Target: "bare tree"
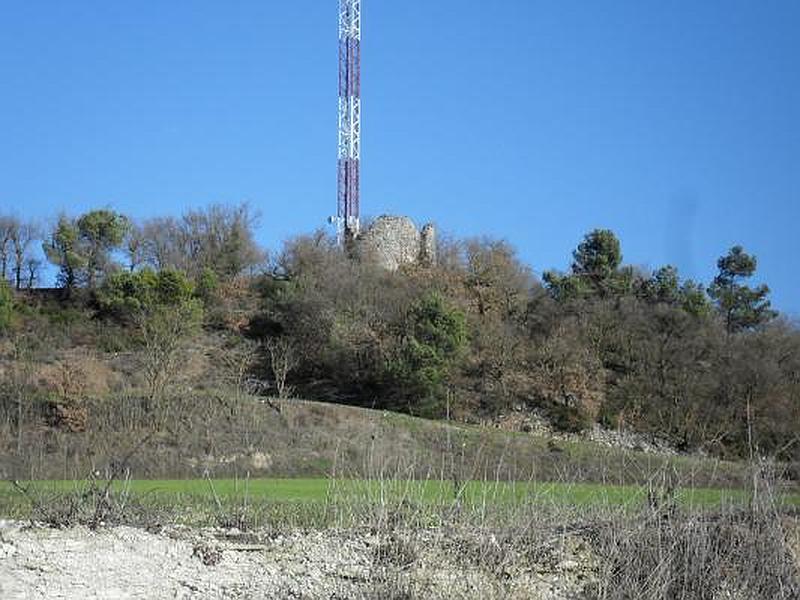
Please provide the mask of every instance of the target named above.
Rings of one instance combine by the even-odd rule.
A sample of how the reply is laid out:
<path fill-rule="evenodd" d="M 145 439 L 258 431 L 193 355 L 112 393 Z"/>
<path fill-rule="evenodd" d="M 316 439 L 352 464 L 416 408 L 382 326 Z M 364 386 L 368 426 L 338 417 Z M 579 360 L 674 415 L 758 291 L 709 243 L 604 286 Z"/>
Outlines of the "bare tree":
<path fill-rule="evenodd" d="M 123 243 L 123 252 L 126 256 L 127 262 L 126 266 L 130 272 L 133 272 L 146 261 L 146 245 L 144 231 L 138 224 L 131 222 L 126 233 Z"/>
<path fill-rule="evenodd" d="M 182 270 L 195 277 L 208 268 L 222 279 L 227 280 L 253 269 L 264 262 L 266 256 L 255 241 L 253 231 L 258 218 L 246 204 L 236 206 L 213 205 L 205 209 L 188 211 L 180 219 L 168 218 L 151 219 L 142 226 L 142 244 L 145 260 L 158 269 L 169 267 Z"/>
<path fill-rule="evenodd" d="M 288 376 L 298 365 L 297 353 L 291 341 L 285 338 L 275 338 L 266 342 L 265 346 L 269 357 L 270 365 L 273 374 L 277 396 L 282 399 L 289 397 L 292 392 L 291 386 L 287 385 L 287 380 Z"/>
<path fill-rule="evenodd" d="M 18 454 L 22 451 L 26 407 L 30 401 L 33 373 L 32 350 L 30 340 L 20 335 L 15 335 L 9 339 L 8 354 L 2 357 L 7 366 L 0 374 L 0 407 L 7 423 L 14 422 L 16 434 L 16 450 Z"/>
<path fill-rule="evenodd" d="M 42 264 L 43 264 L 41 260 L 34 257 L 30 257 L 25 260 L 26 280 L 26 285 L 27 289 L 33 289 L 36 283 L 39 281 Z"/>
<path fill-rule="evenodd" d="M 12 240 L 14 236 L 14 232 L 19 228 L 19 223 L 17 219 L 13 217 L 0 215 L 0 278 L 7 279 L 12 251 Z"/>
<path fill-rule="evenodd" d="M 254 366 L 258 361 L 260 348 L 257 343 L 247 339 L 243 339 L 233 347 L 220 349 L 219 354 L 219 360 L 225 368 L 226 379 L 236 389 L 237 399 L 252 391 L 250 375 Z"/>
<path fill-rule="evenodd" d="M 32 243 L 41 237 L 41 233 L 39 227 L 33 223 L 29 222 L 18 222 L 12 233 L 11 241 L 13 250 L 14 260 L 14 274 L 15 286 L 17 290 L 21 290 L 23 283 L 23 273 L 26 268 L 26 262 L 31 260 L 30 252 Z"/>
<path fill-rule="evenodd" d="M 135 319 L 144 346 L 142 355 L 143 369 L 146 382 L 148 399 L 151 403 L 164 394 L 170 382 L 178 372 L 182 359 L 182 352 L 186 339 L 199 327 L 202 313 L 200 306 L 195 300 L 188 300 L 177 305 L 161 306 L 138 314 Z"/>
<path fill-rule="evenodd" d="M 184 257 L 179 223 L 173 217 L 160 217 L 148 220 L 141 226 L 141 232 L 143 239 L 143 245 L 144 261 L 159 270 L 169 267 L 185 271 L 187 270 L 187 263 Z"/>

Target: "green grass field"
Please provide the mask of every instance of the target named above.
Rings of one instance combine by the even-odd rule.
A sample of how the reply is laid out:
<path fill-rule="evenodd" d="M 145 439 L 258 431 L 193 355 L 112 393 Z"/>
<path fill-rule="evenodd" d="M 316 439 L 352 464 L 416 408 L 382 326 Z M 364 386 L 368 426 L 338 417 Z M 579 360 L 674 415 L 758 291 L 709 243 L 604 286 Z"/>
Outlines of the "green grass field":
<path fill-rule="evenodd" d="M 648 488 L 641 486 L 620 486 L 585 483 L 483 482 L 474 481 L 460 484 L 448 481 L 383 480 L 375 481 L 340 479 L 267 479 L 237 480 L 231 479 L 209 480 L 195 479 L 191 480 L 138 480 L 114 483 L 113 489 L 133 497 L 148 498 L 159 503 L 190 504 L 210 502 L 247 502 L 251 504 L 280 503 L 333 503 L 348 502 L 371 503 L 398 503 L 404 501 L 425 504 L 445 504 L 458 500 L 468 506 L 491 504 L 550 504 L 568 506 L 639 506 L 648 499 Z M 749 492 L 734 489 L 682 488 L 675 491 L 675 500 L 681 505 L 695 507 L 713 507 L 725 504 L 746 502 L 750 497 Z M 41 481 L 24 484 L 37 494 L 54 496 L 85 491 L 89 484 L 85 481 Z M 0 482 L 0 514 L 4 513 L 4 507 L 16 505 L 25 498 L 8 482 Z M 800 506 L 800 494 L 787 494 L 780 497 L 787 506 Z"/>

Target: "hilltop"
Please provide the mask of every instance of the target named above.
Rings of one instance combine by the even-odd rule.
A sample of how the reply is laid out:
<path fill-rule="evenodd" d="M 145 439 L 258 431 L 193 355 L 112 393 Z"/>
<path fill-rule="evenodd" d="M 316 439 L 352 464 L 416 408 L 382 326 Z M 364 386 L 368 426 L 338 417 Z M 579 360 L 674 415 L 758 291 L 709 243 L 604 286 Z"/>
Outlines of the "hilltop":
<path fill-rule="evenodd" d="M 610 430 L 630 439 L 654 439 L 677 452 L 733 461 L 765 456 L 787 464 L 795 477 L 800 449 L 796 425 L 800 420 L 800 331 L 770 307 L 768 286 L 749 286 L 758 260 L 737 245 L 718 259 L 718 275 L 708 284 L 683 279 L 671 265 L 646 273 L 623 262 L 622 242 L 609 230 L 590 231 L 576 247 L 570 272 L 545 271 L 540 280 L 504 241 L 483 239 L 453 240 L 441 235 L 424 260 L 399 263 L 391 270 L 362 251 L 354 255 L 323 232 L 291 239 L 271 257 L 254 242 L 254 214 L 245 206 L 217 206 L 137 223 L 107 208 L 72 217 L 63 214 L 49 231 L 42 231 L 16 218 L 0 217 L 0 267 L 13 284 L 0 283 L 0 442 L 6 450 L 6 474 L 67 473 L 113 460 L 108 449 L 146 439 L 155 460 L 140 463 L 143 474 L 190 474 L 190 464 L 171 455 L 186 454 L 200 466 L 204 456 L 242 456 L 257 439 L 301 440 L 307 433 L 286 433 L 283 413 L 270 414 L 271 398 L 299 398 L 331 404 L 370 408 L 450 423 L 514 425 L 510 429 L 551 431 L 558 435 Z M 318 443 L 339 444 L 328 431 L 348 412 L 309 404 L 308 414 L 324 411 L 331 420 L 307 431 Z M 39 239 L 48 261 L 58 270 L 57 290 L 36 289 L 40 268 L 35 251 Z M 335 463 L 333 449 L 288 444 L 324 473 Z M 312 474 L 312 467 L 283 461 L 278 452 L 261 450 L 278 474 Z M 412 440 L 424 457 L 419 468 L 439 469 L 438 445 L 424 436 Z M 239 411 L 263 421 L 265 429 L 230 429 Z M 359 468 L 364 448 L 353 456 L 339 455 L 345 468 Z M 355 430 L 344 447 L 376 445 Z M 404 448 L 402 435 L 382 431 L 377 439 Z M 265 416 L 253 412 L 245 398 L 262 398 Z M 557 442 L 540 456 L 563 455 Z M 504 439 L 521 457 L 528 452 Z M 236 445 L 224 440 L 240 434 Z"/>

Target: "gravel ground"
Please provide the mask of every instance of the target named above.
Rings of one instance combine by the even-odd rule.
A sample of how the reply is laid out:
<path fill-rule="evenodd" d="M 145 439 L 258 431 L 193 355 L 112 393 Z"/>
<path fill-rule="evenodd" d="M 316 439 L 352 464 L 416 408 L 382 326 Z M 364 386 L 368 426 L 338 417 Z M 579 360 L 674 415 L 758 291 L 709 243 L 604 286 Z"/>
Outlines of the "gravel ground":
<path fill-rule="evenodd" d="M 368 532 L 296 532 L 285 534 L 243 534 L 235 530 L 170 528 L 154 533 L 125 526 L 92 531 L 80 527 L 58 530 L 0 522 L 0 596 L 3 600 L 30 599 L 249 599 L 282 598 L 339 600 L 350 599 L 398 600 L 460 598 L 563 600 L 580 598 L 593 579 L 594 567 L 591 551 L 578 537 L 560 536 L 530 552 L 511 551 L 493 538 L 435 532 L 396 532 L 380 535 Z"/>

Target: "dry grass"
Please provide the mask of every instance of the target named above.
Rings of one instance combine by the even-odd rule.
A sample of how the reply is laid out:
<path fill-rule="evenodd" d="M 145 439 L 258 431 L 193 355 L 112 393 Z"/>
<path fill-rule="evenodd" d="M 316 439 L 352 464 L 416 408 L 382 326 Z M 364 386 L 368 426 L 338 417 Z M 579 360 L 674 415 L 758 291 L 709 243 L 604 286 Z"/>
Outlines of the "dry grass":
<path fill-rule="evenodd" d="M 482 501 L 466 501 L 463 481 L 452 478 L 452 495 L 433 503 L 420 501 L 418 480 L 401 478 L 415 470 L 384 467 L 373 471 L 362 487 L 335 479 L 324 502 L 276 503 L 252 498 L 245 483 L 236 497 L 222 497 L 211 479 L 205 497 L 186 496 L 170 505 L 132 493 L 130 484 L 115 489 L 96 479 L 68 494 L 30 495 L 33 519 L 58 528 L 79 524 L 95 528 L 126 524 L 158 530 L 195 514 L 195 525 L 210 524 L 221 538 L 247 539 L 251 546 L 308 529 L 361 541 L 369 558 L 369 575 L 355 582 L 344 578 L 334 585 L 330 598 L 536 598 L 547 589 L 558 595 L 540 597 L 594 600 L 790 600 L 800 598 L 800 566 L 791 546 L 800 526 L 797 515 L 783 505 L 770 465 L 757 465 L 751 472 L 750 503 L 729 503 L 710 507 L 685 506 L 678 501 L 676 483 L 662 471 L 652 475 L 650 493 L 637 505 L 547 503 L 536 497 L 509 504 L 488 485 Z M 217 545 L 195 546 L 197 559 L 214 565 L 222 558 Z M 444 585 L 441 573 L 461 573 L 455 582 Z"/>

